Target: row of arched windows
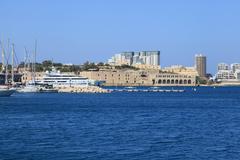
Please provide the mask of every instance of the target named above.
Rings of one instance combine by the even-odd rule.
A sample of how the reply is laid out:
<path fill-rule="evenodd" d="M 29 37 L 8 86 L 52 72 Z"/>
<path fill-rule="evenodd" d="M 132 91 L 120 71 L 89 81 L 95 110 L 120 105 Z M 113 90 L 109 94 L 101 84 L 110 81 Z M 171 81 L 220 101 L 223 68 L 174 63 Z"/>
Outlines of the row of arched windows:
<path fill-rule="evenodd" d="M 157 81 L 155 81 L 155 83 L 160 84 L 191 84 L 192 82 L 192 80 L 188 79 L 190 80 L 184 79 L 185 80 L 179 79 L 181 80 L 175 79 L 166 79 L 168 80 L 164 79 L 160 79 Z"/>

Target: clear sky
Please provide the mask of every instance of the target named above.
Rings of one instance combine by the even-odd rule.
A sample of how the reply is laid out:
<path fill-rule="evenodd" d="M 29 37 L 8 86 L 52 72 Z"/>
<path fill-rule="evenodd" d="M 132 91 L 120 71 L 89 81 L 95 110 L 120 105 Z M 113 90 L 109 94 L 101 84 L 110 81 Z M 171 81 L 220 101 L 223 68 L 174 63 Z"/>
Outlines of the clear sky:
<path fill-rule="evenodd" d="M 197 1 L 189 0 L 105 0 L 0 0 L 0 37 L 5 40 L 9 38 L 15 43 L 17 54 L 20 60 L 24 58 L 24 45 L 29 49 L 34 49 L 34 40 L 38 39 L 38 61 L 45 59 L 51 59 L 65 63 L 74 63 L 78 64 L 87 60 L 96 62 L 105 61 L 114 54 L 123 51 L 161 50 L 161 66 L 167 66 L 173 64 L 180 64 L 188 66 L 192 66 L 194 62 L 194 55 L 197 53 L 202 53 L 208 57 L 208 71 L 214 73 L 216 69 L 216 64 L 220 62 L 228 62 L 226 63 L 240 62 L 240 1 L 236 0 L 199 0 Z"/>

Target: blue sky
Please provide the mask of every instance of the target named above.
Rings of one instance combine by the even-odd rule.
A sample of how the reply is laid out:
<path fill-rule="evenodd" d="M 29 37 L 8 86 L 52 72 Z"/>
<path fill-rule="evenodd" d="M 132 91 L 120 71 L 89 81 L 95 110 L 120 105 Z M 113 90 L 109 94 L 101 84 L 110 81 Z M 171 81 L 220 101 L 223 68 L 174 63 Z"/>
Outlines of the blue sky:
<path fill-rule="evenodd" d="M 157 50 L 161 50 L 161 66 L 167 66 L 174 64 L 180 64 L 188 66 L 192 66 L 194 62 L 194 55 L 197 53 L 202 53 L 208 57 L 208 71 L 214 73 L 216 69 L 216 63 L 223 62 L 231 63 L 240 61 L 240 2 L 236 0 L 203 0 L 199 1 L 185 0 L 119 0 L 117 1 L 111 0 L 22 0 L 0 0 L 0 37 L 5 40 L 9 38 L 15 43 L 19 60 L 24 58 L 24 45 L 29 49 L 34 49 L 34 40 L 38 39 L 38 61 L 45 59 L 51 59 L 65 63 L 74 63 L 78 64 L 87 60 L 92 61 L 105 61 L 114 54 L 123 51 Z"/>

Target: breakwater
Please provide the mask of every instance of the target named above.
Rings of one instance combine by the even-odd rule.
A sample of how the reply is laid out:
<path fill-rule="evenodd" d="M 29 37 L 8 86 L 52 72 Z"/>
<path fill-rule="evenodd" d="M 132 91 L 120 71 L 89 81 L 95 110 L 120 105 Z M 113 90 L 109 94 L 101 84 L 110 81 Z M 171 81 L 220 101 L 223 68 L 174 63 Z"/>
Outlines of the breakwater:
<path fill-rule="evenodd" d="M 59 87 L 55 88 L 59 91 L 57 92 L 72 93 L 109 93 L 112 91 L 105 89 L 95 86 L 62 86 L 64 87 Z"/>

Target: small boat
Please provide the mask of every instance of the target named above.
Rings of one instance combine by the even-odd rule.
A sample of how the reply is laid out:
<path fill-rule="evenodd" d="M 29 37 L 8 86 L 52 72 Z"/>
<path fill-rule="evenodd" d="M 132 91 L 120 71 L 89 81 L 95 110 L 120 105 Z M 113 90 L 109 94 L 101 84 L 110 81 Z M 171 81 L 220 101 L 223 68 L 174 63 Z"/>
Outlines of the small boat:
<path fill-rule="evenodd" d="M 14 93 L 15 93 L 16 90 L 13 88 L 9 88 L 4 86 L 3 88 L 1 85 L 0 90 L 0 97 L 6 97 L 10 96 Z"/>
<path fill-rule="evenodd" d="M 35 78 L 36 80 L 36 75 L 35 70 L 36 72 L 36 67 L 34 64 L 32 70 L 33 70 L 31 76 L 32 80 L 30 81 L 24 86 L 23 87 L 18 89 L 17 91 L 23 93 L 34 93 L 39 92 L 39 88 L 36 84 Z M 36 55 L 37 47 L 37 43 L 35 40 L 35 46 L 34 55 L 33 59 L 34 59 L 33 63 L 36 64 Z M 27 55 L 27 51 L 25 48 L 26 53 Z"/>
<path fill-rule="evenodd" d="M 35 85 L 31 83 L 28 84 L 22 88 L 21 88 L 17 90 L 18 92 L 27 93 L 34 93 L 39 91 L 39 88 Z"/>

